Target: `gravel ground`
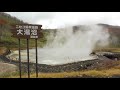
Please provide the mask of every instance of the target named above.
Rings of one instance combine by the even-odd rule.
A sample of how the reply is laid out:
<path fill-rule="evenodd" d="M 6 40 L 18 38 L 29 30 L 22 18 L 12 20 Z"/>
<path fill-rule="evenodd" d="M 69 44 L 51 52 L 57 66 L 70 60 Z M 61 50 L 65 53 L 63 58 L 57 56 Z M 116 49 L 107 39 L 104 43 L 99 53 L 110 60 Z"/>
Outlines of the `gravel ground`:
<path fill-rule="evenodd" d="M 0 62 L 0 75 L 4 74 L 5 73 L 10 73 L 8 72 L 12 73 L 10 72 L 16 72 L 18 69 L 16 65 L 12 64 L 4 63 Z"/>

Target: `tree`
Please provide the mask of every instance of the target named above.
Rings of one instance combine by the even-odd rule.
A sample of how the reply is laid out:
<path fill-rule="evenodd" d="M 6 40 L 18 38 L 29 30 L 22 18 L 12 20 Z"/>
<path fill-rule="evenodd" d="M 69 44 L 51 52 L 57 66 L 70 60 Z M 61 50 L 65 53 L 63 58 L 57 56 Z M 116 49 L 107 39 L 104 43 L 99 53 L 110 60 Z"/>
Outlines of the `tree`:
<path fill-rule="evenodd" d="M 0 19 L 0 42 L 2 39 L 3 33 L 4 25 L 7 24 L 7 21 L 6 21 L 2 19 Z"/>

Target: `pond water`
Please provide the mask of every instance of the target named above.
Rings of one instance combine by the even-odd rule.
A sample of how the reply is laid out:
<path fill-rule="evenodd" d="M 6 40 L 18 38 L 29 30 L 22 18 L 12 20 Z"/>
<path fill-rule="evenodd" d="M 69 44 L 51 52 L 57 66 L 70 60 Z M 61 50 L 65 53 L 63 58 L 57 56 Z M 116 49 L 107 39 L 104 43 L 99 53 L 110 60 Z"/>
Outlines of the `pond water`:
<path fill-rule="evenodd" d="M 59 51 L 59 53 L 55 50 L 57 49 L 51 49 L 43 48 L 39 48 L 38 51 L 38 63 L 41 64 L 55 65 L 60 64 L 64 64 L 73 62 L 82 61 L 94 59 L 98 58 L 95 56 L 90 56 L 82 57 L 79 55 L 78 54 L 74 55 L 73 56 L 72 51 L 68 53 L 72 53 L 70 54 L 65 54 L 61 52 L 61 54 Z M 30 49 L 30 55 L 29 53 L 30 58 L 30 62 L 35 62 L 36 61 L 35 54 L 36 56 L 35 51 L 35 49 Z M 26 62 L 27 60 L 27 50 L 23 50 L 22 49 L 21 54 L 22 61 Z M 12 59 L 13 58 L 18 60 L 19 55 L 18 57 L 18 51 L 14 51 L 9 55 Z"/>

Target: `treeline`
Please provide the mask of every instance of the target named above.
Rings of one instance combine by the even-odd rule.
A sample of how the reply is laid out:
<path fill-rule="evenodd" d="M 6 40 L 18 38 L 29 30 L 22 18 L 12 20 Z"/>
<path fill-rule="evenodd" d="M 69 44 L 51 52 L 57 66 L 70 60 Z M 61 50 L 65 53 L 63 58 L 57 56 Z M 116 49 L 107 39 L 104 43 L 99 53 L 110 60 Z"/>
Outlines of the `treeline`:
<path fill-rule="evenodd" d="M 26 23 L 21 20 L 17 18 L 12 16 L 9 14 L 2 12 L 0 12 L 0 19 L 4 20 L 9 24 L 24 23 Z"/>
<path fill-rule="evenodd" d="M 16 38 L 11 37 L 12 34 L 10 30 L 11 29 L 11 25 L 14 24 L 28 24 L 28 23 L 21 20 L 6 13 L 2 12 L 0 12 L 0 46 L 5 46 L 10 48 L 11 47 L 17 47 L 18 46 L 18 42 Z M 46 42 L 46 38 L 44 37 L 40 39 L 39 40 L 38 44 L 42 47 L 45 43 Z M 21 42 L 21 46 L 26 47 L 26 40 L 22 40 Z M 30 46 L 33 47 L 34 45 L 34 40 L 30 40 Z"/>
<path fill-rule="evenodd" d="M 10 15 L 6 13 L 2 12 L 0 12 L 0 31 L 9 30 L 11 26 L 11 24 L 16 24 L 17 23 L 19 24 L 26 23 L 21 20 L 17 19 L 17 18 Z"/>
<path fill-rule="evenodd" d="M 11 24 L 22 23 L 20 24 L 24 23 L 26 23 L 21 20 L 17 19 L 17 18 L 10 15 L 6 13 L 2 12 L 0 12 L 0 43 L 3 39 L 4 38 L 9 37 L 10 36 L 10 32 Z"/>

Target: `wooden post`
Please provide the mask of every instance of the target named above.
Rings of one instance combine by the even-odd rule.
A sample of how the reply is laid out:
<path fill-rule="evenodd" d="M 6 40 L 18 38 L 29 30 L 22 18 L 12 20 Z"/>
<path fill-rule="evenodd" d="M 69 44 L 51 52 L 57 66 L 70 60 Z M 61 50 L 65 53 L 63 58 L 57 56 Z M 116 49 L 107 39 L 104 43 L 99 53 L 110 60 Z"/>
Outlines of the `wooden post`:
<path fill-rule="evenodd" d="M 20 79 L 21 77 L 21 58 L 20 45 L 20 39 L 18 39 L 19 43 L 19 69 Z"/>
<path fill-rule="evenodd" d="M 30 78 L 30 72 L 29 69 L 30 71 L 29 66 L 29 39 L 27 39 L 27 53 L 28 65 L 28 78 Z"/>
<path fill-rule="evenodd" d="M 38 78 L 38 57 L 37 44 L 37 39 L 35 39 L 35 43 L 36 51 L 36 78 Z"/>

